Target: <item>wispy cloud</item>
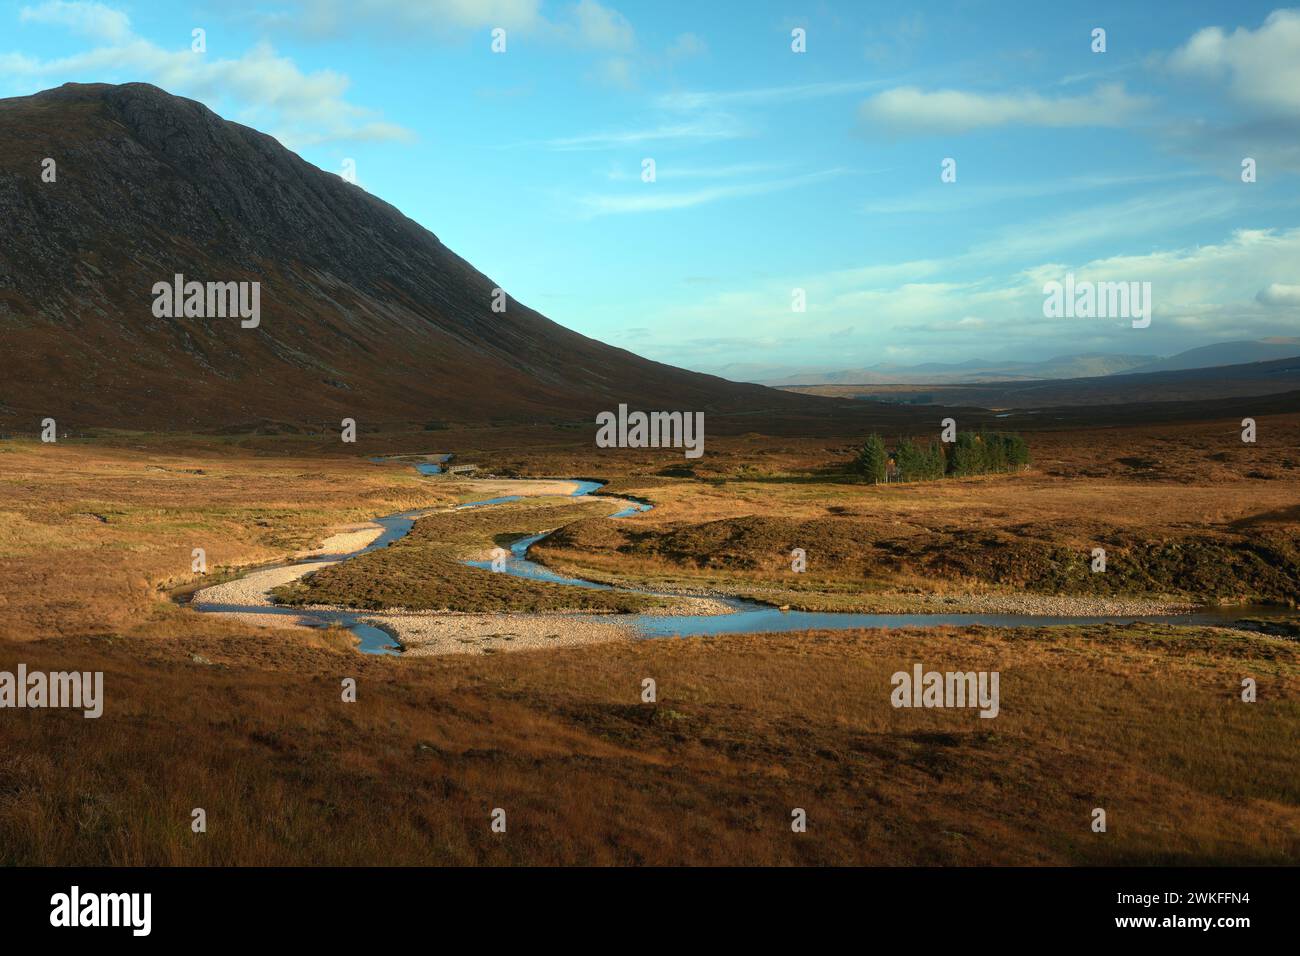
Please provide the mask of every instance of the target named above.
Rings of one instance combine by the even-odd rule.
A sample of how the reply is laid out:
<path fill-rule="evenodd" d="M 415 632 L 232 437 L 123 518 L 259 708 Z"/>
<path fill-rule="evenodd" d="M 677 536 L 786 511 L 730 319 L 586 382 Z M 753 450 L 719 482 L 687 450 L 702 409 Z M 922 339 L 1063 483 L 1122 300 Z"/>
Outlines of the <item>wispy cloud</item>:
<path fill-rule="evenodd" d="M 578 0 L 561 4 L 553 15 L 548 15 L 541 0 L 286 0 L 289 9 L 256 17 L 263 25 L 288 30 L 303 30 L 315 37 L 348 37 L 360 30 L 432 37 L 462 35 L 465 31 L 501 28 L 524 37 L 549 42 L 559 42 L 597 51 L 629 52 L 637 45 L 636 31 L 630 20 L 620 11 L 597 0 Z"/>
<path fill-rule="evenodd" d="M 646 143 L 665 141 L 709 142 L 739 138 L 752 135 L 751 129 L 731 115 L 719 114 L 675 121 L 668 121 L 637 128 L 593 132 L 548 140 L 545 145 L 553 150 L 568 151 L 614 149 Z"/>
<path fill-rule="evenodd" d="M 858 93 L 885 85 L 882 80 L 853 80 L 727 91 L 683 91 L 657 95 L 650 104 L 661 115 L 656 122 L 637 128 L 602 131 L 556 138 L 545 143 L 549 148 L 563 151 L 612 149 L 658 141 L 710 142 L 755 136 L 755 127 L 732 111 L 741 107 L 759 107 L 810 99 Z"/>
<path fill-rule="evenodd" d="M 775 192 L 808 185 L 842 175 L 846 170 L 836 168 L 796 176 L 752 182 L 713 186 L 689 191 L 673 191 L 658 189 L 655 184 L 645 184 L 642 190 L 636 193 L 602 194 L 587 194 L 577 198 L 577 207 L 586 216 L 656 212 L 689 208 L 723 200 Z"/>
<path fill-rule="evenodd" d="M 760 163 L 754 162 L 712 165 L 693 165 L 664 161 L 656 164 L 656 180 L 711 179 L 727 179 L 768 174 L 789 168 L 787 163 Z M 632 181 L 640 178 L 640 169 L 631 170 L 620 167 L 612 167 L 605 176 L 612 181 Z"/>
<path fill-rule="evenodd" d="M 1216 185 L 1197 188 L 1147 191 L 1111 202 L 1086 204 L 1068 211 L 1003 225 L 965 252 L 949 261 L 948 267 L 987 272 L 1017 262 L 1030 262 L 1048 255 L 1063 256 L 1094 248 L 1132 249 L 1195 223 L 1228 222 L 1240 215 L 1246 201 L 1239 192 L 1225 191 Z"/>
<path fill-rule="evenodd" d="M 288 8 L 255 16 L 264 26 L 299 31 L 314 37 L 332 37 L 353 35 L 358 29 L 430 34 L 496 27 L 527 32 L 550 26 L 542 15 L 540 0 L 287 0 Z"/>
<path fill-rule="evenodd" d="M 771 341 L 773 358 L 789 353 L 790 288 L 806 289 L 808 311 L 800 317 L 800 339 L 807 344 L 826 336 L 829 345 L 805 349 L 803 363 L 832 369 L 872 364 L 886 357 L 905 359 L 943 354 L 949 360 L 994 356 L 1010 345 L 1021 355 L 1027 349 L 1055 354 L 1100 350 L 1163 354 L 1226 339 L 1293 336 L 1300 318 L 1300 294 L 1295 263 L 1300 261 L 1300 230 L 1234 230 L 1218 243 L 1147 253 L 1063 262 L 1039 258 L 1029 268 L 1012 267 L 967 281 L 916 277 L 953 275 L 955 260 L 875 266 L 810 275 L 786 276 L 742 289 L 720 291 L 691 304 L 671 307 L 655 315 L 656 343 L 647 350 L 668 361 L 680 360 L 680 346 L 706 321 L 723 328 L 722 317 L 742 314 L 755 352 Z M 1060 279 L 1068 269 L 1083 281 L 1152 281 L 1156 314 L 1151 328 L 1135 331 L 1127 321 L 1045 320 L 1042 313 L 1042 283 Z M 735 348 L 715 350 L 719 356 L 735 357 Z"/>
<path fill-rule="evenodd" d="M 916 214 L 950 214 L 955 211 L 1027 199 L 1043 198 L 1077 192 L 1110 190 L 1142 185 L 1166 184 L 1172 181 L 1205 175 L 1192 172 L 1161 172 L 1142 175 L 1122 176 L 1099 175 L 1066 177 L 1033 182 L 1019 182 L 989 185 L 964 185 L 956 189 L 936 183 L 933 188 L 908 195 L 893 196 L 869 201 L 860 208 L 865 213 L 875 215 Z"/>
<path fill-rule="evenodd" d="M 129 17 L 125 12 L 111 8 L 97 2 L 50 0 L 37 6 L 26 6 L 21 9 L 19 17 L 21 22 L 64 26 L 84 35 L 112 42 L 124 42 L 132 36 Z"/>
<path fill-rule="evenodd" d="M 302 71 L 291 59 L 278 55 L 268 43 L 259 43 L 237 58 L 219 58 L 189 50 L 168 50 L 135 35 L 125 14 L 97 3 L 52 2 L 22 10 L 21 16 L 30 21 L 59 25 L 87 35 L 101 36 L 108 42 L 81 53 L 45 61 L 18 53 L 0 54 L 0 70 L 16 78 L 43 81 L 82 78 L 94 82 L 108 79 L 152 81 L 173 93 L 191 96 L 219 109 L 227 98 L 236 106 L 238 120 L 267 129 L 292 148 L 326 141 L 411 140 L 415 134 L 399 125 L 384 121 L 376 112 L 349 102 L 345 96 L 350 83 L 347 76 L 332 70 Z"/>
<path fill-rule="evenodd" d="M 1128 94 L 1121 84 L 1100 85 L 1090 93 L 1077 96 L 1048 97 L 1037 93 L 984 94 L 958 90 L 924 91 L 915 87 L 898 87 L 876 95 L 860 105 L 859 116 L 865 122 L 897 134 L 947 134 L 1007 126 L 1073 127 L 1082 126 L 1122 126 L 1153 103 L 1149 97 Z"/>
<path fill-rule="evenodd" d="M 678 111 L 715 110 L 728 107 L 761 106 L 860 93 L 888 85 L 888 81 L 876 79 L 827 82 L 726 91 L 685 91 L 662 94 L 655 99 L 655 105 L 662 109 Z"/>

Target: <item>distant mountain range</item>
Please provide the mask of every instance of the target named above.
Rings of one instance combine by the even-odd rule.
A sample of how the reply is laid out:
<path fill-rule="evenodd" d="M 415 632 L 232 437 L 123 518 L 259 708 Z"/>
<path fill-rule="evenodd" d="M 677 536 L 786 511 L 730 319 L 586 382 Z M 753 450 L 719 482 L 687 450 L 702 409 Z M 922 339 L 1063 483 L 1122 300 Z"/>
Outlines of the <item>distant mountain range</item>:
<path fill-rule="evenodd" d="M 857 369 L 834 370 L 747 365 L 732 365 L 718 370 L 718 374 L 731 379 L 775 386 L 807 385 L 970 384 L 1091 378 L 1112 375 L 1207 368 L 1273 360 L 1300 356 L 1300 338 L 1275 338 L 1258 341 L 1233 341 L 1193 349 L 1168 357 L 1095 353 L 1061 356 L 1038 362 L 1000 362 L 973 360 L 960 363 L 927 363 L 909 366 L 885 363 Z"/>
<path fill-rule="evenodd" d="M 1192 349 L 1129 371 L 1139 372 L 1176 371 L 1270 361 L 1300 356 L 1300 338 L 1272 338 L 1258 341 L 1233 341 Z"/>
<path fill-rule="evenodd" d="M 1067 379 L 973 383 L 911 384 L 830 384 L 787 386 L 788 390 L 825 397 L 846 398 L 872 404 L 935 405 L 989 409 L 1059 410 L 1063 407 L 1123 406 L 1134 410 L 1157 403 L 1198 403 L 1259 398 L 1255 413 L 1265 415 L 1265 409 L 1292 411 L 1300 410 L 1300 356 L 1232 365 L 1134 372 Z"/>

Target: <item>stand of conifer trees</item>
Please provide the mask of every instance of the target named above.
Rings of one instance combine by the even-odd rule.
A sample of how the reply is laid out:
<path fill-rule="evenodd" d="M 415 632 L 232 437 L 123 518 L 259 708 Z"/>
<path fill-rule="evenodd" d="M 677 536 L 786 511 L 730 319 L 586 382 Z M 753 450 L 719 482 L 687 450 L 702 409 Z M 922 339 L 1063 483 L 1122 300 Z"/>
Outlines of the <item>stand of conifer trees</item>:
<path fill-rule="evenodd" d="M 883 439 L 877 433 L 869 435 L 854 461 L 853 470 L 871 482 L 935 480 L 947 476 L 958 477 L 1019 471 L 1030 462 L 1029 447 L 1022 437 L 1011 432 L 958 432 L 954 443 L 928 442 L 921 444 L 909 438 L 898 440 L 893 453 L 894 473 L 889 472 L 890 454 Z"/>
<path fill-rule="evenodd" d="M 867 437 L 854 462 L 854 470 L 873 483 L 879 483 L 885 481 L 887 477 L 888 454 L 885 444 L 879 435 L 873 433 Z"/>

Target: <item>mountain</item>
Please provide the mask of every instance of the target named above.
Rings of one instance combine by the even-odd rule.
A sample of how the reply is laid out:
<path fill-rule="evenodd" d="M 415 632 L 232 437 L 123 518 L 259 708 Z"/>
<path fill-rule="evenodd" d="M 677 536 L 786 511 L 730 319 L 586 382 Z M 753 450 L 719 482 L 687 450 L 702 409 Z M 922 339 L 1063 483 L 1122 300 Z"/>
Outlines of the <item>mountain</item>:
<path fill-rule="evenodd" d="M 736 376 L 742 367 L 734 366 L 718 370 L 724 376 L 780 387 L 807 385 L 946 385 L 1077 379 L 1137 373 L 1189 370 L 1270 361 L 1300 356 L 1300 338 L 1274 338 L 1257 341 L 1234 341 L 1192 349 L 1166 358 L 1098 353 L 1061 356 L 1038 362 L 1001 362 L 970 360 L 960 363 L 928 363 L 913 365 L 878 364 L 865 368 L 829 371 L 824 369 L 787 369 L 753 366 L 743 367 L 748 375 Z"/>
<path fill-rule="evenodd" d="M 1135 408 L 1162 403 L 1202 403 L 1232 399 L 1261 399 L 1255 407 L 1263 414 L 1265 408 L 1288 411 L 1300 410 L 1300 356 L 1289 358 L 1227 366 L 1096 376 L 1071 379 L 975 383 L 915 384 L 800 385 L 787 387 L 811 395 L 913 405 L 964 406 L 991 410 L 1008 409 L 1059 410 L 1064 406 L 1123 406 Z"/>
<path fill-rule="evenodd" d="M 1100 376 L 1125 372 L 1148 365 L 1155 360 L 1155 356 L 1091 353 L 1055 357 L 1044 361 L 1030 362 L 971 360 L 959 363 L 932 362 L 909 366 L 883 363 L 864 368 L 840 370 L 786 368 L 754 366 L 730 366 L 717 370 L 725 377 L 775 386 L 816 385 L 947 383 L 951 384 Z"/>
<path fill-rule="evenodd" d="M 31 431 L 46 414 L 68 425 L 202 430 L 265 421 L 397 421 L 586 418 L 625 401 L 634 407 L 706 411 L 809 407 L 817 401 L 720 379 L 649 361 L 568 330 L 509 297 L 504 313 L 492 311 L 495 283 L 442 244 L 436 236 L 382 200 L 306 162 L 263 133 L 222 119 L 207 108 L 147 84 L 72 84 L 27 97 L 0 100 L 0 218 L 6 230 L 0 249 L 0 328 L 6 351 L 0 379 L 0 424 Z M 179 274 L 188 282 L 260 282 L 260 325 L 244 329 L 239 318 L 167 318 L 154 315 L 154 287 Z M 42 180 L 47 158 L 55 161 L 53 183 Z M 545 236 L 537 236 L 537 255 L 546 255 Z"/>
<path fill-rule="evenodd" d="M 1274 338 L 1257 341 L 1233 341 L 1192 349 L 1130 370 L 1138 372 L 1172 371 L 1270 361 L 1300 356 L 1300 338 Z"/>

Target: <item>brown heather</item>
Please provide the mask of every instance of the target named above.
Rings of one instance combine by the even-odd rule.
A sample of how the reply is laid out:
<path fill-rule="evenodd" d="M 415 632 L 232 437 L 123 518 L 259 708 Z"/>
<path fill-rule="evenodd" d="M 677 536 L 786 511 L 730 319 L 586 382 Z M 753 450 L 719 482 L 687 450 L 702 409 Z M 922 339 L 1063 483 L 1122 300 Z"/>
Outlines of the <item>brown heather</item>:
<path fill-rule="evenodd" d="M 101 720 L 50 710 L 0 713 L 0 862 L 15 864 L 538 863 L 1024 864 L 1289 863 L 1300 861 L 1300 659 L 1295 640 L 1221 629 L 1160 626 L 826 632 L 649 641 L 461 658 L 388 659 L 357 656 L 345 632 L 255 629 L 174 605 L 166 589 L 189 585 L 190 548 L 204 545 L 216 570 L 281 559 L 344 523 L 417 506 L 443 507 L 481 494 L 477 486 L 363 461 L 368 453 L 453 450 L 498 472 L 614 478 L 609 490 L 653 498 L 656 510 L 611 526 L 615 542 L 712 541 L 713 524 L 779 515 L 794 529 L 848 524 L 870 554 L 884 541 L 924 542 L 932 528 L 986 542 L 992 554 L 1024 526 L 1083 547 L 1102 527 L 1122 539 L 1296 537 L 1300 423 L 1290 415 L 1260 418 L 1261 445 L 1241 446 L 1231 420 L 1033 433 L 1036 469 L 1022 475 L 874 489 L 843 478 L 853 437 L 720 436 L 694 478 L 673 477 L 680 464 L 647 454 L 605 455 L 569 430 L 465 428 L 436 433 L 392 432 L 348 454 L 312 438 L 101 435 L 92 443 L 0 442 L 1 668 L 105 670 L 106 707 Z M 929 669 L 1000 670 L 1001 716 L 983 721 L 973 711 L 893 710 L 889 675 L 919 660 Z M 539 503 L 564 514 L 437 519 L 446 554 L 579 515 L 587 505 Z M 648 547 L 628 554 L 595 540 L 600 521 L 582 518 L 570 531 L 580 545 L 554 554 L 630 576 L 669 577 L 672 569 Z M 771 585 L 779 559 L 743 566 L 684 547 L 680 576 L 695 583 Z M 850 595 L 851 572 L 818 567 L 819 540 L 808 542 L 810 595 Z M 506 839 L 488 830 L 493 807 L 508 810 Z M 790 833 L 791 808 L 808 810 L 809 833 Z M 970 581 L 941 577 L 915 585 L 964 591 Z M 341 703 L 340 680 L 358 678 L 358 703 Z M 192 808 L 208 811 L 209 833 L 189 832 Z M 640 704 L 642 678 L 657 680 L 658 704 Z M 1258 680 L 1258 703 L 1240 702 L 1242 677 Z M 1095 806 L 1108 810 L 1108 834 L 1088 829 Z"/>

